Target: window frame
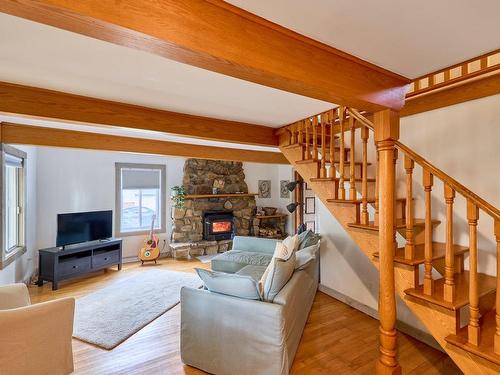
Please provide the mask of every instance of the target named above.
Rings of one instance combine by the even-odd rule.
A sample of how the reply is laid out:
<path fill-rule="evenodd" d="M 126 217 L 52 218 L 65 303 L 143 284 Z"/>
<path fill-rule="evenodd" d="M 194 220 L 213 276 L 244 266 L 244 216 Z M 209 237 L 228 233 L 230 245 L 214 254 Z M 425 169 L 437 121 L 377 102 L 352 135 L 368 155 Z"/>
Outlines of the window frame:
<path fill-rule="evenodd" d="M 27 252 L 26 241 L 26 223 L 27 201 L 27 191 L 26 187 L 27 169 L 27 153 L 9 145 L 1 144 L 0 161 L 1 165 L 0 178 L 1 190 L 2 196 L 0 200 L 1 208 L 0 223 L 1 227 L 0 232 L 0 271 L 22 255 Z M 18 217 L 17 246 L 6 250 L 7 241 L 6 224 L 7 224 L 6 209 L 7 204 L 6 199 L 6 194 L 7 188 L 5 183 L 6 177 L 6 154 L 22 159 L 22 172 L 17 175 L 18 180 L 17 183 L 20 212 Z"/>
<path fill-rule="evenodd" d="M 161 224 L 159 229 L 154 229 L 155 233 L 166 233 L 166 203 L 167 199 L 166 194 L 166 166 L 162 164 L 124 163 L 115 162 L 115 167 L 115 236 L 120 237 L 143 235 L 149 234 L 150 230 L 151 229 L 134 231 L 122 231 L 121 226 L 121 220 L 122 214 L 121 210 L 122 204 L 122 175 L 121 171 L 128 168 L 133 169 L 152 169 L 160 171 L 160 190 L 159 194 L 160 204 L 160 216 Z"/>

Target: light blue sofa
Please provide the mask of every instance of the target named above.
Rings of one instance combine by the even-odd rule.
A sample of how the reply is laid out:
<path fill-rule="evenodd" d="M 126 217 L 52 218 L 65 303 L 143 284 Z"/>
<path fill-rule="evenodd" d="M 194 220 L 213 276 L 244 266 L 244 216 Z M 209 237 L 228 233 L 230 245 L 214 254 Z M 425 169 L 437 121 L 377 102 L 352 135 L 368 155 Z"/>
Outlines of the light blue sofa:
<path fill-rule="evenodd" d="M 289 373 L 305 324 L 315 296 L 319 280 L 319 262 L 318 257 L 302 270 L 296 270 L 291 278 L 274 299 L 273 303 L 239 298 L 203 290 L 184 287 L 181 291 L 181 358 L 184 363 L 216 375 L 284 375 Z M 233 250 L 217 256 L 211 263 L 214 270 L 250 275 L 256 280 L 260 278 L 271 258 L 277 241 L 250 237 L 234 237 Z"/>

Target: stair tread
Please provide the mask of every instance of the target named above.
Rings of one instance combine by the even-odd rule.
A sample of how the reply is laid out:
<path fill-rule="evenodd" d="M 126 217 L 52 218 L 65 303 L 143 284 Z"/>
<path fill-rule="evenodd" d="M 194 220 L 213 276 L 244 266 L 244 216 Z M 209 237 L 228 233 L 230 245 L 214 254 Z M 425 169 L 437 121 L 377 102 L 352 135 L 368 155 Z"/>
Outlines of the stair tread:
<path fill-rule="evenodd" d="M 370 221 L 368 225 L 363 224 L 359 223 L 348 223 L 347 226 L 353 228 L 369 230 L 374 231 L 378 231 L 378 226 L 375 226 L 373 221 Z M 396 222 L 396 229 L 404 229 L 406 226 L 405 220 L 404 222 L 403 219 L 397 219 Z M 425 219 L 414 219 L 414 227 L 421 227 L 425 226 Z M 441 223 L 441 221 L 439 220 L 434 220 L 433 218 L 432 223 L 433 225 L 437 225 Z"/>
<path fill-rule="evenodd" d="M 423 293 L 423 286 L 421 285 L 415 288 L 405 290 L 406 294 L 417 299 L 423 300 L 430 303 L 435 304 L 450 310 L 457 310 L 469 304 L 469 271 L 463 271 L 465 272 L 455 274 L 454 277 L 456 292 L 456 296 L 453 302 L 444 301 L 443 289 L 444 291 L 444 277 L 435 280 L 435 292 L 431 295 L 427 295 Z M 478 294 L 480 298 L 496 290 L 496 278 L 482 273 L 478 273 Z"/>
<path fill-rule="evenodd" d="M 329 203 L 348 204 L 361 204 L 363 203 L 362 199 L 351 200 L 349 199 L 337 199 L 331 198 L 333 199 L 327 199 L 328 204 Z M 369 203 L 375 203 L 375 198 L 368 198 L 367 201 Z M 395 200 L 400 202 L 402 201 L 406 201 L 406 198 L 398 198 Z"/>
<path fill-rule="evenodd" d="M 481 337 L 479 346 L 472 345 L 468 343 L 468 330 L 467 325 L 459 330 L 457 335 L 450 335 L 445 338 L 446 342 L 459 347 L 464 350 L 490 361 L 500 366 L 500 355 L 494 353 L 494 339 L 496 328 L 496 322 L 495 320 L 496 310 L 487 312 L 484 316 L 481 317 Z"/>
<path fill-rule="evenodd" d="M 397 248 L 394 260 L 395 263 L 399 263 L 408 265 L 413 266 L 423 264 L 425 260 L 425 256 L 424 252 L 425 244 L 416 244 L 415 247 L 415 255 L 413 259 L 406 259 L 404 255 L 405 253 L 405 248 L 403 247 Z M 446 252 L 446 243 L 433 242 L 433 260 L 444 259 Z M 469 251 L 468 247 L 454 244 L 454 254 L 459 255 L 463 254 Z M 377 259 L 379 255 L 378 251 L 372 255 Z"/>

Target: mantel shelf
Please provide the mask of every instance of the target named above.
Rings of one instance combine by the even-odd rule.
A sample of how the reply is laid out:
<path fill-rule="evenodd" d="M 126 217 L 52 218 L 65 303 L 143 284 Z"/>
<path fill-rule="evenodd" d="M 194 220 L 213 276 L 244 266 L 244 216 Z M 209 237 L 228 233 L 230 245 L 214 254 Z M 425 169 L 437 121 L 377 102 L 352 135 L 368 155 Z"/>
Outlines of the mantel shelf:
<path fill-rule="evenodd" d="M 186 194 L 185 199 L 199 199 L 218 198 L 234 198 L 247 197 L 256 196 L 259 194 L 255 193 L 236 193 L 228 194 L 230 193 L 226 194 L 209 194 L 191 195 L 187 195 Z"/>
<path fill-rule="evenodd" d="M 281 218 L 288 217 L 288 214 L 283 213 L 283 214 L 265 215 L 258 215 L 254 216 L 255 218 L 260 219 L 266 219 Z"/>

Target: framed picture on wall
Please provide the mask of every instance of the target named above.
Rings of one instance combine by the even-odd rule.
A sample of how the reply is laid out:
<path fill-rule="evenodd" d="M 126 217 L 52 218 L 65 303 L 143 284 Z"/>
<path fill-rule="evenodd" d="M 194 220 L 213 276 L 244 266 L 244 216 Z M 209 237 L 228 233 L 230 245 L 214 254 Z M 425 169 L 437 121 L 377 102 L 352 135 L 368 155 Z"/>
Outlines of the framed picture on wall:
<path fill-rule="evenodd" d="M 306 229 L 309 230 L 310 230 L 315 233 L 315 221 L 305 221 Z"/>
<path fill-rule="evenodd" d="M 312 190 L 310 187 L 307 183 L 308 182 L 304 182 L 305 186 L 305 190 Z"/>
<path fill-rule="evenodd" d="M 280 198 L 285 199 L 290 198 L 290 192 L 287 188 L 287 184 L 291 181 L 287 180 L 281 180 L 280 183 Z"/>
<path fill-rule="evenodd" d="M 271 180 L 259 180 L 258 183 L 258 194 L 259 198 L 271 198 Z"/>
<path fill-rule="evenodd" d="M 305 206 L 304 210 L 305 214 L 315 214 L 315 198 L 313 197 L 306 197 L 305 200 Z"/>

